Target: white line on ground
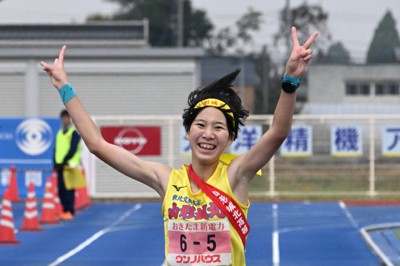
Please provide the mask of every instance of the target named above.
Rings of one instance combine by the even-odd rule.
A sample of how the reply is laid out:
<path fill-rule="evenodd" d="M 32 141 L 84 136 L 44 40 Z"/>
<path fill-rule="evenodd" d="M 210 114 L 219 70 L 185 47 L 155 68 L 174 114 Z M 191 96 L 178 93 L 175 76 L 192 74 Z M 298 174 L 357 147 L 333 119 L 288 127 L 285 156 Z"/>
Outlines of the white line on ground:
<path fill-rule="evenodd" d="M 339 201 L 339 205 L 342 209 L 344 212 L 346 216 L 349 220 L 353 226 L 353 227 L 358 228 L 358 223 L 357 223 L 348 209 L 346 205 L 343 201 Z"/>
<path fill-rule="evenodd" d="M 102 236 L 108 232 L 113 230 L 113 228 L 122 222 L 133 213 L 137 211 L 141 208 L 141 204 L 136 204 L 122 215 L 113 223 L 107 227 L 97 232 L 89 238 L 87 239 L 75 248 L 71 250 L 65 254 L 56 259 L 55 261 L 49 264 L 49 266 L 54 266 L 58 265 L 79 252 L 88 246 Z"/>
<path fill-rule="evenodd" d="M 279 266 L 280 262 L 280 258 L 279 241 L 278 221 L 278 205 L 273 203 L 272 208 L 273 230 L 272 237 L 272 258 L 273 266 Z"/>

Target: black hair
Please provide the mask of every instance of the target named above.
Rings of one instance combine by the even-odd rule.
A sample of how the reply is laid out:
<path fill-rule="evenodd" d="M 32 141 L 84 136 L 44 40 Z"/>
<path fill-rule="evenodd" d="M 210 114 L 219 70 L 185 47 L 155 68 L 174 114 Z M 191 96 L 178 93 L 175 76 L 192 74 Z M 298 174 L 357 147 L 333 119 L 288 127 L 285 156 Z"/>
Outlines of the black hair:
<path fill-rule="evenodd" d="M 249 113 L 243 106 L 239 95 L 232 89 L 233 83 L 240 71 L 239 68 L 206 86 L 198 88 L 191 92 L 188 97 L 188 107 L 184 111 L 182 116 L 183 120 L 183 125 L 185 128 L 186 132 L 189 132 L 190 127 L 196 117 L 204 107 L 194 108 L 200 101 L 210 98 L 218 99 L 226 103 L 231 109 L 225 109 L 219 108 L 225 116 L 230 137 L 237 138 L 239 126 L 244 124 L 244 120 L 248 117 Z M 231 114 L 233 114 L 233 120 L 231 115 Z"/>
<path fill-rule="evenodd" d="M 60 117 L 63 117 L 68 116 L 69 118 L 69 114 L 67 110 L 65 109 L 63 109 L 60 113 Z"/>

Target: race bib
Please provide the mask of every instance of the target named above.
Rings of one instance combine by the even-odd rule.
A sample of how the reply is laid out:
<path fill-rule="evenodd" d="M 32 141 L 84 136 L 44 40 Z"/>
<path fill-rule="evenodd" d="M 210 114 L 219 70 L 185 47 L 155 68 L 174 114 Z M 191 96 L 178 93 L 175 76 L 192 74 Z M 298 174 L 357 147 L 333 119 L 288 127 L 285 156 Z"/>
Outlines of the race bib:
<path fill-rule="evenodd" d="M 228 265 L 232 264 L 232 258 L 230 232 L 229 221 L 226 219 L 217 221 L 199 222 L 175 221 L 171 220 L 168 221 L 168 235 L 169 239 L 168 258 L 168 265 Z"/>

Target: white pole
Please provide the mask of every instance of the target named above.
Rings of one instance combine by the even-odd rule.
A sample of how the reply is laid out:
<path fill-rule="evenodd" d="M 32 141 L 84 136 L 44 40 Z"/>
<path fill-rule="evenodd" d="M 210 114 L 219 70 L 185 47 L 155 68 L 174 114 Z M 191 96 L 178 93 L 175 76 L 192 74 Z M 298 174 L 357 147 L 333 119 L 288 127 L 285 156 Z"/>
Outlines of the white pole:
<path fill-rule="evenodd" d="M 370 162 L 369 164 L 370 168 L 369 187 L 369 192 L 370 196 L 374 196 L 376 195 L 375 186 L 375 118 L 371 117 L 369 120 L 370 142 Z"/>

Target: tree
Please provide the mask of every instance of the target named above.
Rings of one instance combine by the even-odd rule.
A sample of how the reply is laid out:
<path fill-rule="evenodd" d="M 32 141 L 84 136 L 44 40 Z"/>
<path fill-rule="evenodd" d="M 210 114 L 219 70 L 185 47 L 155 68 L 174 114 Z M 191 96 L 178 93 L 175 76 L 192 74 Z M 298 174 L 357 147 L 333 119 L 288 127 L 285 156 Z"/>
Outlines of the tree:
<path fill-rule="evenodd" d="M 225 54 L 229 51 L 232 51 L 236 54 L 243 55 L 246 53 L 244 49 L 246 45 L 253 43 L 253 39 L 251 33 L 253 31 L 258 31 L 260 28 L 262 13 L 249 8 L 247 12 L 235 23 L 236 31 L 232 31 L 233 27 L 226 27 L 217 32 L 215 35 L 210 36 L 204 45 L 209 55 L 221 55 Z"/>
<path fill-rule="evenodd" d="M 253 10 L 254 9 L 250 8 L 249 9 L 236 23 L 237 28 L 238 30 L 237 35 L 237 39 L 242 42 L 243 47 L 248 44 L 252 44 L 253 43 L 253 39 L 251 35 L 251 31 L 259 31 L 262 20 L 261 18 L 262 14 L 261 12 Z M 239 52 L 244 54 L 244 51 L 242 47 Z"/>
<path fill-rule="evenodd" d="M 392 63 L 396 62 L 395 48 L 400 46 L 400 42 L 399 35 L 396 29 L 396 23 L 390 11 L 387 11 L 383 18 L 376 29 L 372 40 L 367 53 L 367 63 Z"/>
<path fill-rule="evenodd" d="M 205 11 L 192 9 L 190 0 L 107 0 L 110 2 L 117 2 L 121 7 L 117 13 L 110 17 L 104 16 L 100 14 L 94 14 L 88 17 L 87 21 L 100 20 L 140 20 L 147 18 L 150 22 L 149 37 L 149 41 L 152 46 L 177 46 L 178 32 L 178 7 L 179 1 L 183 1 L 183 46 L 200 46 L 204 40 L 210 37 L 210 33 L 214 27 L 206 15 Z"/>
<path fill-rule="evenodd" d="M 284 58 L 288 57 L 290 53 L 292 44 L 291 37 L 291 27 L 295 25 L 300 42 L 304 42 L 314 31 L 318 31 L 319 34 L 317 43 L 313 44 L 313 49 L 317 51 L 317 53 L 321 50 L 324 44 L 331 39 L 331 37 L 327 27 L 328 13 L 323 10 L 321 6 L 317 5 L 308 5 L 306 1 L 303 4 L 290 10 L 288 5 L 280 12 L 280 22 L 279 31 L 274 36 L 274 45 L 277 46 L 283 44 L 286 49 Z"/>
<path fill-rule="evenodd" d="M 327 52 L 326 56 L 325 56 L 319 60 L 322 63 L 344 64 L 349 64 L 351 60 L 349 52 L 346 49 L 341 42 L 336 42 L 330 46 Z"/>
<path fill-rule="evenodd" d="M 256 96 L 254 104 L 255 105 L 254 112 L 257 114 L 272 114 L 275 108 L 280 92 L 276 84 L 280 84 L 281 78 L 276 67 L 276 64 L 272 61 L 271 56 L 266 46 L 264 46 L 261 53 L 258 58 L 256 64 L 256 71 L 260 79 L 260 85 L 256 87 Z"/>
<path fill-rule="evenodd" d="M 270 103 L 276 103 L 278 99 L 280 91 L 276 88 L 280 88 L 282 75 L 286 61 L 290 54 L 292 49 L 292 40 L 291 27 L 295 25 L 300 43 L 304 43 L 314 31 L 319 31 L 318 42 L 314 43 L 312 48 L 315 56 L 313 60 L 317 61 L 319 57 L 324 57 L 324 46 L 331 38 L 327 25 L 328 13 L 323 10 L 321 6 L 317 5 L 310 5 L 306 2 L 297 7 L 291 8 L 289 6 L 289 0 L 286 0 L 286 5 L 280 12 L 280 23 L 278 32 L 274 36 L 274 42 L 275 50 L 282 53 L 282 59 L 274 63 L 274 67 L 269 66 L 269 69 L 262 69 L 266 64 L 260 64 L 260 73 L 269 74 L 267 78 L 268 86 L 264 85 L 265 89 L 269 90 L 264 94 L 268 97 L 263 100 L 267 113 L 273 113 L 274 106 Z M 305 102 L 306 100 L 306 93 L 298 93 L 298 103 Z M 307 84 L 307 76 L 303 75 L 302 80 L 302 84 Z"/>

